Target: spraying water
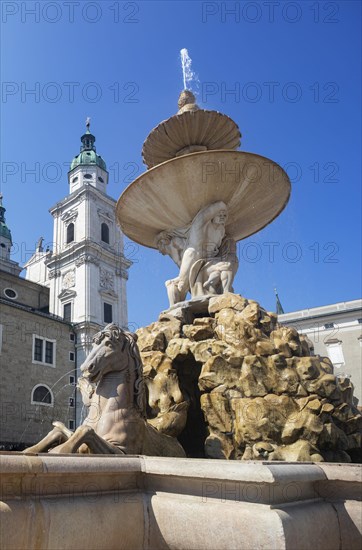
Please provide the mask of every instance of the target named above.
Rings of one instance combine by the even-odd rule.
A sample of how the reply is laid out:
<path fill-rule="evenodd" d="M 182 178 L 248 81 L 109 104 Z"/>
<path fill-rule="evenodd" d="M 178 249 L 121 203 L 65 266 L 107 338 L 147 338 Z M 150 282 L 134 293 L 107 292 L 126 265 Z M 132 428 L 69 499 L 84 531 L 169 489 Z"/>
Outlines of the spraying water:
<path fill-rule="evenodd" d="M 182 48 L 180 52 L 181 61 L 183 76 L 183 88 L 184 90 L 189 89 L 191 89 L 191 81 L 197 78 L 191 67 L 192 61 L 190 57 L 189 56 L 188 51 L 186 48 Z"/>

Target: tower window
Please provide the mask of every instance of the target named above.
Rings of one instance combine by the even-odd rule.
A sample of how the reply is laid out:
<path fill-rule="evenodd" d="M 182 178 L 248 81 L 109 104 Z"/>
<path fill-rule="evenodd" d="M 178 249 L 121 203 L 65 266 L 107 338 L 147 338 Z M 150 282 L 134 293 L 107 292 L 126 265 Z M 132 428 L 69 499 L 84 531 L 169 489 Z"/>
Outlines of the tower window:
<path fill-rule="evenodd" d="M 90 174 L 85 174 L 84 177 L 86 179 L 92 179 L 92 175 Z"/>
<path fill-rule="evenodd" d="M 103 178 L 99 176 L 98 179 L 101 183 L 105 183 L 104 182 Z"/>
<path fill-rule="evenodd" d="M 78 181 L 78 176 L 77 176 L 72 179 L 72 183 L 74 183 Z"/>
<path fill-rule="evenodd" d="M 51 391 L 47 386 L 43 385 L 38 385 L 33 388 L 31 398 L 31 403 L 34 404 L 39 404 L 51 406 L 53 405 L 53 397 L 51 393 Z"/>
<path fill-rule="evenodd" d="M 107 303 L 104 303 L 104 322 L 107 323 L 111 323 L 113 320 L 112 309 L 112 305 Z"/>
<path fill-rule="evenodd" d="M 74 223 L 70 223 L 67 227 L 67 233 L 66 240 L 67 244 L 70 243 L 74 241 Z"/>
<path fill-rule="evenodd" d="M 101 240 L 106 243 L 109 244 L 109 228 L 107 224 L 106 223 L 102 223 L 101 226 Z"/>
<path fill-rule="evenodd" d="M 72 305 L 69 301 L 69 303 L 64 304 L 63 309 L 63 317 L 64 321 L 69 322 L 71 322 L 72 312 Z"/>
<path fill-rule="evenodd" d="M 6 288 L 4 291 L 4 295 L 5 294 L 7 298 L 14 299 L 16 299 L 18 295 L 17 294 L 14 290 L 10 288 Z"/>

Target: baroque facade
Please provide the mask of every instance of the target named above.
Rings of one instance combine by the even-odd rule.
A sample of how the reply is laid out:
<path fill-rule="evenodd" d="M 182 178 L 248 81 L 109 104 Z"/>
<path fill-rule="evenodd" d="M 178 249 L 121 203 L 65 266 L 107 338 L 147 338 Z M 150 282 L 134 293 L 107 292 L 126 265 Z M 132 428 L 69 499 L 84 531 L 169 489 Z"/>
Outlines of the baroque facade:
<path fill-rule="evenodd" d="M 81 399 L 74 390 L 80 366 L 89 352 L 94 334 L 111 321 L 125 328 L 127 324 L 126 284 L 130 262 L 123 256 L 123 237 L 115 222 L 115 200 L 107 194 L 108 174 L 105 162 L 95 149 L 95 136 L 91 133 L 87 121 L 87 130 L 81 138 L 81 152 L 73 158 L 68 176 L 69 194 L 50 209 L 53 219 L 53 250 L 43 248 L 43 238 L 39 239 L 35 252 L 26 264 L 26 278 L 18 277 L 23 268 L 10 259 L 11 234 L 5 223 L 4 210 L 1 206 L 1 251 L 2 351 L 2 393 L 3 419 L 1 439 L 4 446 L 31 444 L 40 439 L 50 430 L 52 420 L 61 420 L 71 429 L 80 423 L 82 411 Z M 37 396 L 43 391 L 42 404 L 35 406 L 32 392 L 35 386 L 43 383 L 47 390 L 34 390 Z M 39 409 L 38 422 L 28 422 L 34 415 L 34 407 Z M 60 390 L 61 382 L 68 390 Z M 24 429 L 28 437 L 21 436 Z M 20 408 L 12 406 L 18 402 Z M 50 414 L 50 403 L 54 414 Z M 24 427 L 28 423 L 32 430 Z M 14 418 L 10 422 L 9 413 Z"/>

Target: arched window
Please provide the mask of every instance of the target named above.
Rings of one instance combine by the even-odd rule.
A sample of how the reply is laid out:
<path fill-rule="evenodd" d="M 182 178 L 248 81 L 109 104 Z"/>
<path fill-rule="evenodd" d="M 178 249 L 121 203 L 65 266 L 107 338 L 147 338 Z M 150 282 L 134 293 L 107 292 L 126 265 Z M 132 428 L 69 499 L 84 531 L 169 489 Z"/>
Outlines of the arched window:
<path fill-rule="evenodd" d="M 31 398 L 31 403 L 34 404 L 39 404 L 43 405 L 52 406 L 53 404 L 53 396 L 51 390 L 47 386 L 43 385 L 38 385 L 33 388 Z"/>
<path fill-rule="evenodd" d="M 73 242 L 74 240 L 74 223 L 70 223 L 67 227 L 67 231 L 66 242 L 67 244 Z"/>
<path fill-rule="evenodd" d="M 106 223 L 102 223 L 101 226 L 101 240 L 106 243 L 109 244 L 109 228 L 107 224 Z"/>

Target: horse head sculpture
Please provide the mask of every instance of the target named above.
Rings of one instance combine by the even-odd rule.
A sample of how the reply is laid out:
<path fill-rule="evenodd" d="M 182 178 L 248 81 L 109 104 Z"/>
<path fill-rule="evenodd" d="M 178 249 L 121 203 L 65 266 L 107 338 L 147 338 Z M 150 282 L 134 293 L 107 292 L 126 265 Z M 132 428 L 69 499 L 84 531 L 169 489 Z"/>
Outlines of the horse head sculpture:
<path fill-rule="evenodd" d="M 158 456 L 185 456 L 184 450 L 175 438 L 161 433 L 147 422 L 145 416 L 145 391 L 142 362 L 137 345 L 137 336 L 113 324 L 109 324 L 94 336 L 92 349 L 81 367 L 82 377 L 77 381 L 82 393 L 84 403 L 88 408 L 88 415 L 82 424 L 73 433 L 60 422 L 53 423 L 54 429 L 38 444 L 25 450 L 24 452 L 40 452 L 65 453 L 86 452 L 100 454 L 144 454 Z"/>

